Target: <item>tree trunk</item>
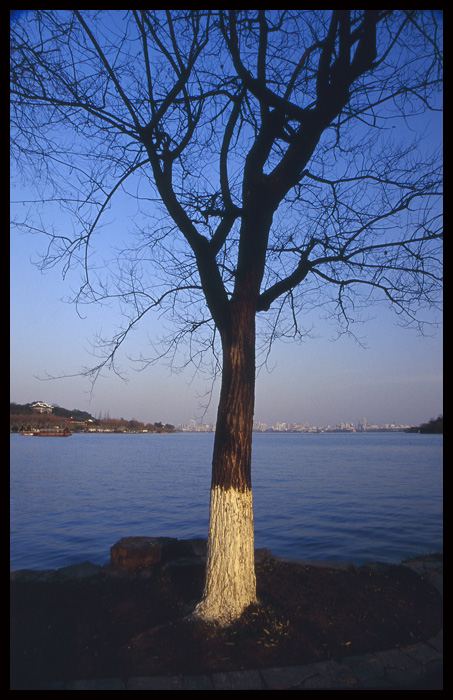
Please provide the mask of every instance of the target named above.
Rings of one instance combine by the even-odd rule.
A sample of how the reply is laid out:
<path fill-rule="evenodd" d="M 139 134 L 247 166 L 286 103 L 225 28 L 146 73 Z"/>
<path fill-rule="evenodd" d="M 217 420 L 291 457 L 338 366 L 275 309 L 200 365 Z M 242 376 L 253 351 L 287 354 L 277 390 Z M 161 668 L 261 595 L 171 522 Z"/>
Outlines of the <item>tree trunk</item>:
<path fill-rule="evenodd" d="M 255 314 L 250 305 L 232 302 L 228 331 L 222 334 L 223 354 L 222 384 L 217 419 L 213 458 L 208 546 L 205 586 L 203 596 L 195 611 L 195 615 L 207 621 L 212 621 L 224 626 L 230 624 L 239 617 L 248 605 L 256 602 L 256 584 L 254 558 L 254 540 L 251 477 L 251 457 L 255 378 Z"/>

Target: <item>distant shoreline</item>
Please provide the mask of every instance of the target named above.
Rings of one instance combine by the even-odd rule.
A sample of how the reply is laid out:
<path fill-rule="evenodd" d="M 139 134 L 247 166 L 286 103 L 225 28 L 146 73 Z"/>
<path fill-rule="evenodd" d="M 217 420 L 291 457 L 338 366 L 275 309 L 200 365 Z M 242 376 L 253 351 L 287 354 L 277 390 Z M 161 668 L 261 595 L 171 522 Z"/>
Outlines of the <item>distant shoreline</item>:
<path fill-rule="evenodd" d="M 215 432 L 215 424 L 196 425 L 194 419 L 187 425 L 181 424 L 177 427 L 171 424 L 162 422 L 146 423 L 134 419 L 130 420 L 106 417 L 93 418 L 91 414 L 76 409 L 70 410 L 57 406 L 51 406 L 41 401 L 33 404 L 10 404 L 10 433 L 53 428 L 66 428 L 73 433 L 129 434 L 184 433 Z M 351 422 L 343 422 L 332 427 L 330 425 L 320 426 L 290 422 L 277 423 L 270 426 L 263 422 L 254 421 L 253 433 L 286 434 L 323 434 L 327 433 L 342 434 L 388 433 L 393 432 L 443 434 L 443 415 L 439 415 L 436 419 L 432 418 L 429 422 L 416 426 L 389 424 L 380 426 L 367 422 L 365 418 L 356 426 Z"/>
<path fill-rule="evenodd" d="M 393 429 L 383 428 L 358 431 L 358 430 L 324 429 L 314 430 L 291 430 L 279 431 L 270 429 L 268 430 L 254 430 L 253 434 L 274 435 L 295 435 L 300 434 L 304 435 L 347 434 L 356 434 L 360 435 L 371 434 L 384 434 L 395 433 L 443 435 L 443 431 L 435 431 L 423 430 L 419 428 L 397 428 Z M 187 430 L 174 428 L 173 430 L 140 430 L 136 431 L 130 430 L 106 430 L 100 429 L 92 430 L 74 430 L 71 434 L 90 435 L 116 435 L 165 434 L 198 434 L 215 433 L 215 429 L 207 430 Z M 20 435 L 24 432 L 32 432 L 25 430 L 18 430 L 10 429 L 10 434 L 16 434 Z"/>

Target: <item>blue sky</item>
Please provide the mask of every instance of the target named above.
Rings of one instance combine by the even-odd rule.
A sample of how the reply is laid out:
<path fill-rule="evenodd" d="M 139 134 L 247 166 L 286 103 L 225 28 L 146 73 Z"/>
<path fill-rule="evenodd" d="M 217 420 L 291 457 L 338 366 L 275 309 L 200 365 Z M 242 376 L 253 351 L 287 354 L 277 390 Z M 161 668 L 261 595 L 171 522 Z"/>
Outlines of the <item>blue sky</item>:
<path fill-rule="evenodd" d="M 160 326 L 157 318 L 145 318 L 141 327 L 128 338 L 121 363 L 128 372 L 128 382 L 105 370 L 92 390 L 89 380 L 76 374 L 82 369 L 97 363 L 90 351 L 96 333 L 111 334 L 121 320 L 115 307 L 91 306 L 83 308 L 84 319 L 78 315 L 74 306 L 62 301 L 78 283 L 78 278 L 70 274 L 62 281 L 61 269 L 55 268 L 42 273 L 30 262 L 45 250 L 46 241 L 37 235 L 23 234 L 12 226 L 10 236 L 11 263 L 10 288 L 11 400 L 19 403 L 42 400 L 68 408 L 87 410 L 95 416 L 108 413 L 113 417 L 135 418 L 146 422 L 159 420 L 176 424 L 199 418 L 206 422 L 215 422 L 219 386 L 215 384 L 207 413 L 203 410 L 213 383 L 208 375 L 196 375 L 193 366 L 180 373 L 172 373 L 165 364 L 149 367 L 141 373 L 128 357 L 148 352 L 148 335 L 154 337 Z M 337 330 L 315 315 L 300 321 L 307 327 L 314 326 L 313 335 L 301 343 L 275 343 L 267 366 L 261 369 L 257 378 L 255 419 L 270 424 L 278 422 L 293 422 L 332 426 L 342 421 L 356 422 L 365 416 L 369 423 L 419 424 L 442 412 L 442 335 L 440 329 L 422 337 L 414 331 L 398 327 L 395 314 L 385 307 L 373 306 L 369 314 L 372 319 L 356 329 L 367 349 L 346 335 L 333 342 Z M 117 235 L 114 218 L 107 215 L 103 231 L 110 237 Z M 23 198 L 13 171 L 11 195 L 13 201 Z M 438 145 L 441 140 L 441 125 L 435 120 L 433 130 L 433 144 Z M 47 375 L 76 375 L 46 381 Z M 124 212 L 125 217 L 135 209 L 131 201 L 131 209 Z"/>
<path fill-rule="evenodd" d="M 113 417 L 135 418 L 146 422 L 159 420 L 176 424 L 203 417 L 203 422 L 214 422 L 218 395 L 218 383 L 214 387 L 209 409 L 203 413 L 212 384 L 209 376 L 197 375 L 191 366 L 181 373 L 173 373 L 162 363 L 140 372 L 127 356 L 147 352 L 148 338 L 159 328 L 155 319 L 145 320 L 141 328 L 130 336 L 122 363 L 128 374 L 127 382 L 106 371 L 93 388 L 87 379 L 79 376 L 47 380 L 48 375 L 72 375 L 93 364 L 92 343 L 97 332 L 108 333 L 119 320 L 116 309 L 97 306 L 84 307 L 85 318 L 80 318 L 73 305 L 61 301 L 70 293 L 71 279 L 62 280 L 61 271 L 57 268 L 42 273 L 31 263 L 43 249 L 44 241 L 37 236 L 23 234 L 11 228 L 11 400 L 19 403 L 40 400 L 66 407 L 87 410 L 95 416 L 108 413 Z M 384 307 L 374 306 L 369 313 L 375 318 L 358 327 L 357 333 L 367 346 L 363 347 L 350 337 L 344 336 L 334 341 L 335 328 L 318 319 L 313 336 L 300 343 L 276 343 L 266 366 L 260 370 L 257 381 L 255 419 L 266 423 L 295 422 L 324 425 L 367 418 L 368 422 L 382 423 L 418 424 L 442 413 L 442 336 L 440 331 L 421 338 L 412 330 L 398 328 L 395 314 Z"/>

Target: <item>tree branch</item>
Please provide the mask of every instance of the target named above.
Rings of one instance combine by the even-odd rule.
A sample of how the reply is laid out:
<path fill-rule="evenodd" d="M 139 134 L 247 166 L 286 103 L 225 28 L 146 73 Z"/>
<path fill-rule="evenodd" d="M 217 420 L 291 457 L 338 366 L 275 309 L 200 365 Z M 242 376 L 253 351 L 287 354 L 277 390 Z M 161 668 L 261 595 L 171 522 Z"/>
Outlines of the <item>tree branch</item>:
<path fill-rule="evenodd" d="M 107 60 L 103 52 L 91 31 L 78 10 L 74 10 L 74 12 L 94 47 L 101 61 L 112 80 L 123 102 L 131 116 L 136 129 L 139 129 L 139 121 L 137 116 L 118 79 L 113 69 Z"/>

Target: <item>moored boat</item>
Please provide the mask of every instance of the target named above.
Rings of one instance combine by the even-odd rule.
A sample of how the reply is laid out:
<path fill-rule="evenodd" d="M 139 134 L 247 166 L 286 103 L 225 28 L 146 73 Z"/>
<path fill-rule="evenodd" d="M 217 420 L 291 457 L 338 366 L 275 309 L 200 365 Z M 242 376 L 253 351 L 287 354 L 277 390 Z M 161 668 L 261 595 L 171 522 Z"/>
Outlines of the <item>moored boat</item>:
<path fill-rule="evenodd" d="M 73 434 L 66 428 L 61 429 L 57 428 L 52 428 L 48 429 L 41 429 L 32 433 L 36 436 L 55 437 L 65 437 L 70 436 Z"/>

